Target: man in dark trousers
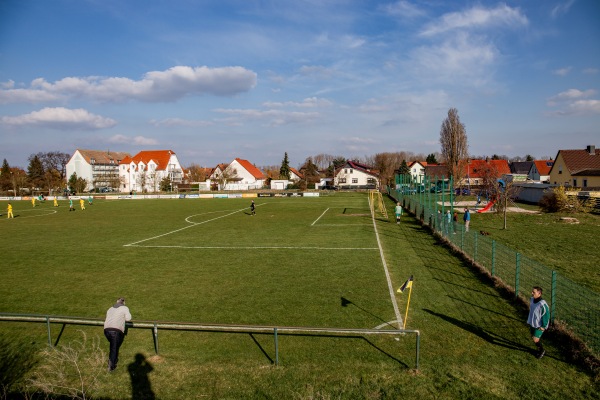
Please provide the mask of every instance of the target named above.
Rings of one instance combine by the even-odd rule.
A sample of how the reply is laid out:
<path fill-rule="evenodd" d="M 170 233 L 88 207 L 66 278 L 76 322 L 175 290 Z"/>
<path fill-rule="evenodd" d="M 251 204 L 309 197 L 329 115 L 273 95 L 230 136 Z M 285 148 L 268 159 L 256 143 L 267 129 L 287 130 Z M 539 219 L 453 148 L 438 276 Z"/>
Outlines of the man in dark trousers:
<path fill-rule="evenodd" d="M 537 348 L 536 358 L 540 359 L 545 355 L 545 350 L 541 342 L 541 335 L 547 330 L 549 325 L 550 315 L 549 307 L 545 300 L 542 299 L 542 288 L 538 286 L 532 287 L 532 296 L 530 299 L 530 309 L 527 321 L 528 325 L 530 325 L 530 330 L 533 341 Z"/>
<path fill-rule="evenodd" d="M 251 212 L 251 215 L 256 215 L 255 209 L 255 205 L 254 200 L 252 200 L 250 208 Z"/>
<path fill-rule="evenodd" d="M 107 310 L 104 326 L 104 334 L 110 344 L 109 351 L 108 371 L 111 372 L 117 367 L 119 349 L 124 340 L 125 332 L 125 327 L 126 321 L 130 321 L 132 317 L 128 308 L 125 304 L 125 298 L 119 298 L 113 306 Z"/>

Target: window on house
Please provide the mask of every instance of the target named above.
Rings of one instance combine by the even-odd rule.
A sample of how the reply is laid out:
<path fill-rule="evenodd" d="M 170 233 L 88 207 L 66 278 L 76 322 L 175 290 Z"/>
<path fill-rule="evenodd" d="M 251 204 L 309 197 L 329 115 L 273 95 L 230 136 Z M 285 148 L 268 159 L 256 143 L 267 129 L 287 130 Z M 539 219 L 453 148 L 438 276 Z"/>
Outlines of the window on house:
<path fill-rule="evenodd" d="M 350 174 L 354 173 L 353 172 L 353 169 L 350 169 Z"/>
<path fill-rule="evenodd" d="M 344 173 L 346 173 L 347 175 L 348 171 L 347 168 L 346 170 L 345 168 Z"/>
<path fill-rule="evenodd" d="M 577 187 L 577 179 L 573 179 L 573 187 Z"/>
<path fill-rule="evenodd" d="M 376 182 L 377 181 L 373 178 L 368 178 L 367 181 L 368 184 L 375 184 Z"/>
<path fill-rule="evenodd" d="M 561 174 L 562 174 L 562 166 L 559 166 L 558 173 Z"/>
<path fill-rule="evenodd" d="M 340 178 L 339 181 L 339 183 L 346 183 L 346 178 Z"/>
<path fill-rule="evenodd" d="M 583 179 L 583 187 L 587 187 L 588 186 L 587 181 L 587 179 Z"/>
<path fill-rule="evenodd" d="M 358 178 L 352 178 L 352 182 L 353 184 L 357 184 L 358 182 Z"/>

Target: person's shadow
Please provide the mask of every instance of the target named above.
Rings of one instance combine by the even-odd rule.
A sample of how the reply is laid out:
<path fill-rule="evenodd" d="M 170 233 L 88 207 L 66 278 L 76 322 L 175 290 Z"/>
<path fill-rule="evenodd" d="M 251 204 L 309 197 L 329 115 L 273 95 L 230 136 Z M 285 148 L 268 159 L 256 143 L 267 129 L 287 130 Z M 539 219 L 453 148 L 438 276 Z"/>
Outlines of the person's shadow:
<path fill-rule="evenodd" d="M 145 400 L 149 399 L 151 400 L 155 399 L 155 395 L 152 390 L 148 374 L 153 371 L 152 365 L 146 360 L 145 356 L 140 353 L 135 355 L 135 361 L 128 365 L 128 370 L 131 379 L 132 393 L 132 400 Z"/>

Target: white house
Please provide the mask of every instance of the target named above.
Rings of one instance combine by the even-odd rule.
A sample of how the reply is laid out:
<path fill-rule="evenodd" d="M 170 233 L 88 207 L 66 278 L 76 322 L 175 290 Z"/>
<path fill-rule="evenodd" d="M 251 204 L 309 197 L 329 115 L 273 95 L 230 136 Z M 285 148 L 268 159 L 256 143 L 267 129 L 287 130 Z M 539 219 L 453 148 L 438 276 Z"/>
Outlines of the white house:
<path fill-rule="evenodd" d="M 75 173 L 77 177 L 85 179 L 87 183 L 86 191 L 98 188 L 106 188 L 111 187 L 115 189 L 119 188 L 119 163 L 125 158 L 130 157 L 130 153 L 92 150 L 77 149 L 66 165 L 66 172 L 67 180 Z"/>
<path fill-rule="evenodd" d="M 210 177 L 211 181 L 217 182 L 220 190 L 242 190 L 259 189 L 263 187 L 265 183 L 265 175 L 256 167 L 246 160 L 238 158 L 235 158 L 229 165 L 219 164 L 213 171 Z"/>
<path fill-rule="evenodd" d="M 337 168 L 334 180 L 334 185 L 342 189 L 374 189 L 378 187 L 379 178 L 377 172 L 372 168 L 363 164 L 353 161 L 347 161 L 343 167 Z"/>
<path fill-rule="evenodd" d="M 171 150 L 155 150 L 151 151 L 141 151 L 133 157 L 128 157 L 122 160 L 119 166 L 119 175 L 121 182 L 121 191 L 130 192 L 154 192 L 160 190 L 160 184 L 163 179 L 169 178 L 172 186 L 170 189 L 175 190 L 178 183 L 183 182 L 183 170 L 179 162 L 175 153 Z"/>
<path fill-rule="evenodd" d="M 410 174 L 414 182 L 418 183 L 422 183 L 425 173 L 425 167 L 429 166 L 428 165 L 427 162 L 423 162 L 415 161 L 409 163 L 408 166 L 410 170 Z"/>

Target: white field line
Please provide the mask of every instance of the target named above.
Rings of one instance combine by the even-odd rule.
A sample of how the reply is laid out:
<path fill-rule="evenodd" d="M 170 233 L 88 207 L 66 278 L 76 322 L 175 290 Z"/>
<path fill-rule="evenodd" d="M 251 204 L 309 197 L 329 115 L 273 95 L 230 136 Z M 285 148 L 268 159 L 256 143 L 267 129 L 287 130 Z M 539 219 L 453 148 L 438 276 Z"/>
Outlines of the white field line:
<path fill-rule="evenodd" d="M 387 265 L 378 232 L 376 223 L 374 207 L 371 207 L 370 200 L 369 198 L 369 205 L 371 209 L 372 220 L 377 242 L 379 248 L 380 254 L 386 277 L 390 296 L 393 306 L 396 317 L 396 321 L 398 321 L 398 329 L 400 329 L 403 324 L 399 309 L 397 304 L 395 295 L 392 284 L 391 279 Z"/>
<path fill-rule="evenodd" d="M 292 246 L 191 246 L 169 245 L 142 245 L 140 246 L 134 243 L 125 246 L 133 247 L 156 248 L 169 248 L 192 249 L 223 249 L 246 250 L 276 249 L 291 250 L 342 250 L 346 251 L 353 250 L 362 250 L 360 251 L 368 250 L 370 251 L 378 249 L 375 247 L 368 248 L 368 247 L 363 248 L 349 247 L 310 247 L 300 246 L 296 247 Z"/>
<path fill-rule="evenodd" d="M 238 213 L 246 209 L 247 207 L 242 208 L 244 209 L 237 210 L 227 214 L 207 220 L 202 222 L 196 223 L 191 223 L 191 225 L 159 235 L 128 244 L 124 245 L 124 247 L 133 246 L 143 242 L 155 239 L 172 234 L 172 233 L 176 233 L 189 228 L 216 220 Z M 162 247 L 160 246 L 142 246 L 145 247 Z M 202 215 L 200 214 L 196 214 L 187 218 L 190 218 L 196 215 Z M 187 219 L 186 217 L 186 221 L 189 222 Z"/>
<path fill-rule="evenodd" d="M 316 222 L 318 222 L 320 218 L 324 216 L 325 214 L 329 209 L 328 207 L 315 221 L 312 221 L 314 222 L 310 225 L 313 226 L 314 226 Z"/>
<path fill-rule="evenodd" d="M 19 219 L 30 218 L 41 217 L 50 215 L 58 213 L 57 212 L 57 210 L 44 210 L 46 209 L 39 210 L 31 209 L 29 210 L 13 210 L 13 215 L 17 214 L 18 218 Z M 26 216 L 21 216 L 20 213 L 23 212 L 31 212 L 29 211 L 38 212 L 44 212 L 43 214 Z M 0 216 L 5 217 L 3 216 L 7 214 L 1 213 Z M 8 220 L 8 218 L 1 218 L 0 220 L 4 219 Z"/>

